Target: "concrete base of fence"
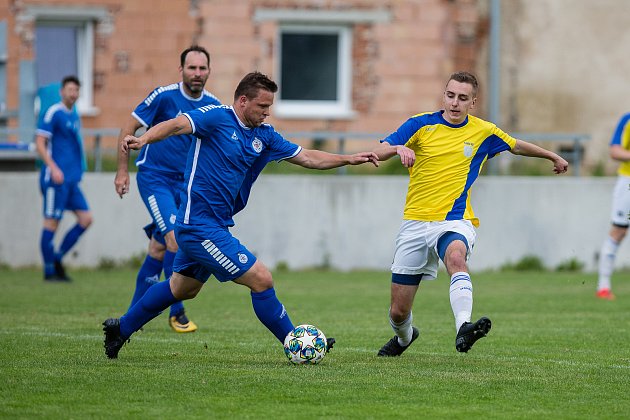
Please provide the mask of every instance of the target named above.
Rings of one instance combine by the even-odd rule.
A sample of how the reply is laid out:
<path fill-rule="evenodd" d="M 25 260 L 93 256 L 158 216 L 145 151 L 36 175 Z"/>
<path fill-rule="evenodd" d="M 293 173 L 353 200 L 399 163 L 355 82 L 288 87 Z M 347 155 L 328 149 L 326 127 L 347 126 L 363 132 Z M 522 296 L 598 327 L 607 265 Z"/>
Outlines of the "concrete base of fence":
<path fill-rule="evenodd" d="M 292 269 L 322 266 L 343 270 L 362 269 L 389 269 L 392 258 L 395 238 L 401 219 L 408 178 L 396 176 L 307 176 L 263 175 L 255 185 L 248 207 L 235 217 L 234 234 L 270 268 L 283 264 Z M 610 198 L 615 178 L 580 178 L 560 176 L 552 177 L 481 177 L 473 188 L 472 203 L 481 223 L 470 264 L 472 270 L 497 268 L 508 262 L 515 262 L 527 255 L 536 255 L 550 268 L 573 259 L 585 263 L 585 270 L 594 271 L 599 248 L 609 229 Z M 104 261 L 121 261 L 146 252 L 147 240 L 141 227 L 151 220 L 140 199 L 133 178 L 131 193 L 121 199 L 114 193 L 113 174 L 87 173 L 82 185 L 94 215 L 94 223 L 65 261 L 70 266 L 97 266 Z M 42 218 L 42 205 L 37 173 L 3 173 L 0 177 L 0 222 L 2 237 L 0 244 L 0 263 L 15 267 L 41 264 L 39 246 Z M 630 245 L 623 243 L 618 255 L 618 266 L 628 265 Z M 74 216 L 67 212 L 59 232 L 74 224 Z"/>

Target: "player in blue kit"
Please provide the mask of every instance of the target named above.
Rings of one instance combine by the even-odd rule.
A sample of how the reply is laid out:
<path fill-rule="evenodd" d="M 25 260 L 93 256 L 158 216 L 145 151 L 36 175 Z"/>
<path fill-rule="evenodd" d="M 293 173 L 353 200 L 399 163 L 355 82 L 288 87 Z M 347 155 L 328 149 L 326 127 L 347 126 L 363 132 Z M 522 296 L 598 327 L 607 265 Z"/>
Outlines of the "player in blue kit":
<path fill-rule="evenodd" d="M 477 77 L 465 71 L 451 74 L 443 95 L 443 110 L 418 114 L 410 118 L 393 133 L 386 137 L 374 151 L 382 161 L 400 155 L 402 165 L 408 168 L 410 177 L 403 218 L 396 240 L 394 258 L 391 268 L 391 303 L 389 311 L 389 322 L 395 334 L 376 354 L 383 357 L 400 356 L 419 336 L 419 331 L 413 324 L 412 310 L 413 302 L 421 280 L 431 280 L 437 277 L 439 260 L 442 260 L 450 278 L 449 298 L 455 321 L 456 340 L 455 347 L 458 352 L 467 352 L 477 340 L 485 336 L 491 329 L 491 320 L 483 316 L 473 324 L 471 320 L 473 301 L 473 287 L 466 262 L 473 249 L 476 237 L 475 229 L 479 224 L 470 203 L 470 191 L 486 160 L 504 151 L 509 151 L 513 154 L 548 159 L 553 165 L 553 171 L 558 174 L 566 172 L 569 163 L 557 154 L 530 143 L 513 138 L 494 125 L 469 114 L 476 102 L 478 87 Z"/>
<path fill-rule="evenodd" d="M 258 318 L 281 343 L 294 327 L 285 309 L 276 296 L 271 273 L 228 229 L 234 225 L 232 217 L 236 212 L 245 207 L 251 186 L 267 162 L 286 160 L 294 164 L 313 169 L 327 169 L 370 162 L 378 166 L 376 155 L 371 152 L 343 155 L 305 149 L 286 140 L 264 121 L 268 116 L 278 85 L 258 71 L 246 75 L 235 89 L 233 106 L 206 106 L 155 126 L 140 137 L 126 136 L 126 143 L 129 148 L 137 149 L 175 134 L 194 134 L 196 138 L 188 154 L 185 178 L 185 193 L 177 216 L 176 234 L 179 247 L 174 264 L 174 272 L 169 282 L 154 284 L 136 304 L 120 319 L 110 318 L 103 323 L 105 336 L 104 344 L 107 357 L 116 358 L 120 349 L 132 334 L 174 302 L 195 297 L 209 277 L 213 275 L 221 282 L 232 281 L 250 288 L 253 308 Z M 330 338 L 329 347 L 335 342 Z"/>
<path fill-rule="evenodd" d="M 74 76 L 67 76 L 61 82 L 61 101 L 49 107 L 38 125 L 36 136 L 36 148 L 43 162 L 40 178 L 40 186 L 43 197 L 43 205 L 44 221 L 40 244 L 44 265 L 44 281 L 70 281 L 62 262 L 62 258 L 76 243 L 92 222 L 92 215 L 84 195 L 79 186 L 84 170 L 84 156 L 82 142 L 80 135 L 80 118 L 73 108 L 80 94 L 80 81 Z M 73 211 L 78 222 L 66 233 L 57 252 L 55 252 L 53 240 L 60 221 L 65 210 Z"/>
<path fill-rule="evenodd" d="M 153 283 L 158 282 L 163 269 L 166 281 L 171 275 L 173 263 L 178 247 L 174 232 L 175 219 L 180 201 L 180 192 L 183 185 L 186 157 L 194 136 L 186 134 L 173 136 L 162 142 L 146 146 L 142 148 L 136 161 L 138 172 L 136 177 L 139 193 L 153 220 L 145 229 L 150 239 L 148 253 L 137 275 L 135 291 L 129 308 L 133 306 Z M 141 127 L 147 128 L 180 115 L 185 112 L 207 105 L 220 105 L 219 100 L 203 88 L 210 74 L 210 58 L 208 53 L 202 46 L 191 46 L 180 54 L 180 71 L 182 78 L 181 82 L 157 88 L 142 102 L 134 110 L 120 133 L 119 143 L 128 135 L 132 135 Z M 170 307 L 169 324 L 174 331 L 181 333 L 193 332 L 197 330 L 196 324 L 188 319 L 183 304 L 177 301 Z M 115 188 L 121 199 L 129 190 L 128 154 L 119 146 L 117 173 L 115 179 Z"/>

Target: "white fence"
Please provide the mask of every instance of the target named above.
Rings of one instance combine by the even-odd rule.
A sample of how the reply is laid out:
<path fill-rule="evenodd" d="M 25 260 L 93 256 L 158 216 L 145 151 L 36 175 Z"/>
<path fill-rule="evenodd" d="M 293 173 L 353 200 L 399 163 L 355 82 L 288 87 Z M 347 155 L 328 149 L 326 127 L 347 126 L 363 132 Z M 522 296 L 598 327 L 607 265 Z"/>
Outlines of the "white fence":
<path fill-rule="evenodd" d="M 270 268 L 283 263 L 294 269 L 323 266 L 344 270 L 359 269 L 388 269 L 392 259 L 394 239 L 400 222 L 407 184 L 407 176 L 309 176 L 263 175 L 256 183 L 248 207 L 234 219 L 236 236 Z M 571 259 L 582 261 L 590 272 L 596 268 L 596 255 L 609 227 L 610 197 L 615 178 L 584 178 L 559 176 L 555 177 L 481 177 L 474 186 L 472 199 L 476 214 L 481 220 L 477 242 L 470 263 L 472 270 L 496 268 L 509 261 L 514 262 L 526 255 L 538 255 L 550 269 Z M 113 174 L 87 173 L 82 185 L 94 215 L 94 223 L 66 260 L 69 266 L 96 266 L 104 259 L 123 260 L 145 251 L 147 242 L 141 227 L 150 220 L 132 180 L 132 191 L 122 200 L 114 193 Z M 39 239 L 41 231 L 41 201 L 37 173 L 0 173 L 0 225 L 2 234 L 0 242 L 0 262 L 15 267 L 40 264 Z M 628 265 L 629 247 L 625 243 L 620 250 L 618 261 L 620 265 Z M 66 213 L 60 232 L 74 223 L 73 214 Z"/>

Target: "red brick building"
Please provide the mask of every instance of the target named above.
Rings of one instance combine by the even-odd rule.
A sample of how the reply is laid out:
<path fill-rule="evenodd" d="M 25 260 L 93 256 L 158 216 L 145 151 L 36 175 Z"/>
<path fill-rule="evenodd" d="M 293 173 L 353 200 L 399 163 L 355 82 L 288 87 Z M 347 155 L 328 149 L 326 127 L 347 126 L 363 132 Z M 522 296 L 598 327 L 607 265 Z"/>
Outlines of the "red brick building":
<path fill-rule="evenodd" d="M 56 80 L 74 70 L 84 84 L 79 108 L 85 128 L 118 128 L 135 105 L 155 87 L 179 80 L 179 53 L 193 42 L 205 46 L 211 54 L 212 73 L 207 86 L 223 103 L 231 103 L 234 88 L 244 73 L 258 69 L 275 79 L 280 86 L 270 121 L 282 132 L 321 130 L 383 133 L 392 130 L 414 113 L 436 109 L 439 105 L 442 86 L 449 73 L 457 69 L 477 71 L 478 46 L 486 41 L 483 21 L 478 14 L 477 0 L 421 0 L 397 1 L 354 0 L 133 0 L 0 0 L 0 93 L 0 124 L 13 128 L 19 125 L 18 114 L 24 115 L 32 105 L 29 100 L 39 86 Z M 108 136 L 105 146 L 112 147 L 115 139 Z"/>

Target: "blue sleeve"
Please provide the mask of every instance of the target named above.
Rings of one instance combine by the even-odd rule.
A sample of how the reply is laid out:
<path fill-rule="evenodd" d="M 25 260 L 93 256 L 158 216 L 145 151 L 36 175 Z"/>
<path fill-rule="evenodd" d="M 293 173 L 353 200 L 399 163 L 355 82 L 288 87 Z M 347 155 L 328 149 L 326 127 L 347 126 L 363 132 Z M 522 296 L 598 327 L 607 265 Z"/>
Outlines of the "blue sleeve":
<path fill-rule="evenodd" d="M 484 142 L 484 146 L 488 151 L 488 158 L 491 158 L 495 156 L 504 151 L 510 150 L 513 148 L 505 140 L 498 136 L 493 134 L 487 138 Z"/>
<path fill-rule="evenodd" d="M 155 122 L 158 118 L 162 101 L 166 95 L 159 95 L 157 91 L 160 88 L 155 88 L 148 97 L 136 107 L 133 113 L 145 127 L 150 127 L 155 124 Z M 161 119 L 156 122 L 161 122 Z"/>
<path fill-rule="evenodd" d="M 405 145 L 411 138 L 423 125 L 419 119 L 415 117 L 410 118 L 404 123 L 394 132 L 392 133 L 384 139 L 380 141 L 381 143 L 386 142 L 392 145 Z"/>
<path fill-rule="evenodd" d="M 214 106 L 205 106 L 182 114 L 190 120 L 192 130 L 192 134 L 202 138 L 208 138 L 220 122 L 222 116 L 221 109 Z"/>
<path fill-rule="evenodd" d="M 52 135 L 56 118 L 57 112 L 52 113 L 48 112 L 47 112 L 45 116 L 39 122 L 37 127 L 38 131 L 42 131 L 48 133 Z"/>
<path fill-rule="evenodd" d="M 287 140 L 273 129 L 270 126 L 270 141 L 268 150 L 266 152 L 266 162 L 274 161 L 278 161 L 294 157 L 298 154 L 301 149 L 301 147 Z"/>
<path fill-rule="evenodd" d="M 623 134 L 630 120 L 630 113 L 624 115 L 620 120 L 614 133 L 609 146 L 616 145 L 623 145 Z"/>

